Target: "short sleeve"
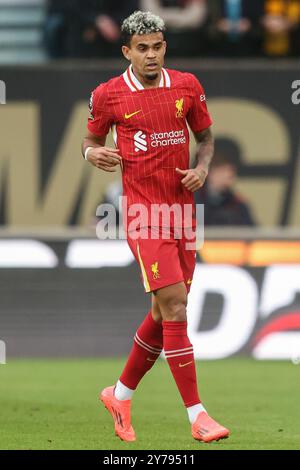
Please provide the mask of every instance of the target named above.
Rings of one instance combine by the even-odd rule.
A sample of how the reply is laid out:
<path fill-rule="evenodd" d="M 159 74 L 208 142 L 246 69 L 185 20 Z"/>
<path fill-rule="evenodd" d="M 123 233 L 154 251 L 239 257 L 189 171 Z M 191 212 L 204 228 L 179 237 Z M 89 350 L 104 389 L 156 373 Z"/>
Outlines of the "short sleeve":
<path fill-rule="evenodd" d="M 189 125 L 193 132 L 200 132 L 210 127 L 213 122 L 207 108 L 206 102 L 206 98 L 204 90 L 202 86 L 195 76 L 191 74 L 191 78 L 193 93 L 193 101 L 190 109 L 187 115 L 187 120 Z"/>
<path fill-rule="evenodd" d="M 108 134 L 111 127 L 113 123 L 112 116 L 110 115 L 109 108 L 107 105 L 107 99 L 106 84 L 100 84 L 91 94 L 89 105 L 89 115 L 87 127 L 90 132 L 95 135 L 100 137 Z"/>

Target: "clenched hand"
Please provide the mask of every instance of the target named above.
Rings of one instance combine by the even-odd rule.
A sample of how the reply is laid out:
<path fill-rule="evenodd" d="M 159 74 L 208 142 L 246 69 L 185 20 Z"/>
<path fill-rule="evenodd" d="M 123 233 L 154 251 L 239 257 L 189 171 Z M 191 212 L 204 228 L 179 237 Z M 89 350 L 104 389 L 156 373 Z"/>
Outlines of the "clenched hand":
<path fill-rule="evenodd" d="M 110 148 L 100 146 L 102 147 L 95 147 L 89 150 L 87 160 L 93 165 L 98 168 L 107 172 L 115 172 L 117 171 L 115 167 L 119 164 L 122 170 L 123 168 L 123 164 L 122 157 L 118 153 L 119 149 Z"/>
<path fill-rule="evenodd" d="M 207 171 L 201 168 L 202 169 L 190 169 L 184 170 L 177 168 L 176 167 L 176 172 L 184 177 L 182 178 L 181 182 L 185 187 L 187 189 L 193 192 L 197 191 L 199 189 L 203 186 L 207 176 Z"/>

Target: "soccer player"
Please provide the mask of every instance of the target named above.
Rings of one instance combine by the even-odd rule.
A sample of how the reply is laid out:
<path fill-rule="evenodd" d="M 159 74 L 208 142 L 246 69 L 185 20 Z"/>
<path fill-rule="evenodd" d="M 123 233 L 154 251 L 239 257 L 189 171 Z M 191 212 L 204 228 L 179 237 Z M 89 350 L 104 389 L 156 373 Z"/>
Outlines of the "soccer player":
<path fill-rule="evenodd" d="M 123 196 L 127 198 L 124 222 L 128 243 L 139 265 L 146 292 L 151 292 L 151 309 L 135 334 L 133 346 L 124 369 L 115 386 L 110 386 L 101 391 L 100 398 L 114 419 L 115 432 L 123 441 L 132 441 L 136 439 L 130 416 L 131 398 L 141 379 L 152 367 L 163 349 L 169 366 L 187 411 L 191 426 L 192 436 L 197 440 L 208 442 L 229 436 L 229 431 L 210 417 L 199 399 L 193 350 L 187 334 L 187 296 L 191 285 L 195 264 L 196 251 L 188 246 L 186 233 L 181 237 L 175 236 L 175 229 L 194 226 L 194 220 L 172 216 L 167 223 L 164 218 L 153 219 L 143 217 L 135 231 L 140 237 L 131 236 L 131 224 L 135 222 L 132 209 L 143 207 L 150 213 L 153 207 L 159 205 L 182 208 L 189 205 L 193 207 L 193 193 L 203 186 L 213 154 L 213 139 L 210 127 L 212 123 L 206 105 L 204 90 L 194 75 L 163 68 L 166 49 L 163 20 L 149 12 L 137 11 L 125 20 L 122 26 L 123 40 L 122 53 L 131 64 L 122 75 L 98 86 L 91 95 L 87 136 L 84 140 L 82 149 L 85 159 L 97 168 L 109 172 L 116 171 L 117 166 L 121 166 L 123 183 Z M 187 122 L 198 141 L 197 163 L 194 169 L 189 169 L 189 134 Z M 106 137 L 111 127 L 114 131 L 116 148 L 105 147 Z M 164 231 L 169 228 L 169 237 Z"/>

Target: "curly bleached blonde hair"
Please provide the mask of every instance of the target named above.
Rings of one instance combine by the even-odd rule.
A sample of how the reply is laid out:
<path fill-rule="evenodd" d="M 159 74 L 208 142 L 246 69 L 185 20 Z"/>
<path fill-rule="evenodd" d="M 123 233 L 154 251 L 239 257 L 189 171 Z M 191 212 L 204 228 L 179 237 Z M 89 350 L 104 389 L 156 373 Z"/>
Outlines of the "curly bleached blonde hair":
<path fill-rule="evenodd" d="M 151 34 L 157 32 L 165 32 L 165 24 L 163 19 L 156 15 L 148 11 L 146 12 L 140 11 L 136 11 L 124 20 L 121 28 L 123 40 L 125 44 L 129 45 L 132 36 L 136 34 L 139 35 Z"/>

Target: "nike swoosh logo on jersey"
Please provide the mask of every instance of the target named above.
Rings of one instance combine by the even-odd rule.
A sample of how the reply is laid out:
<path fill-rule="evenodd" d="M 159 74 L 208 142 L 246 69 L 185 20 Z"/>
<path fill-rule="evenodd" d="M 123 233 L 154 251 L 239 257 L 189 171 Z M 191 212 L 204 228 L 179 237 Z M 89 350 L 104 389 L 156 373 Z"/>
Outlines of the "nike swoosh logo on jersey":
<path fill-rule="evenodd" d="M 156 360 L 155 358 L 154 360 L 150 358 L 147 358 L 147 361 L 151 362 L 155 362 Z"/>
<path fill-rule="evenodd" d="M 193 363 L 193 361 L 190 361 L 190 362 L 183 364 L 179 363 L 179 367 L 184 367 L 188 365 Z"/>
<path fill-rule="evenodd" d="M 139 110 L 133 113 L 129 114 L 126 113 L 125 115 L 125 119 L 129 119 L 135 115 L 141 112 L 141 110 Z"/>

